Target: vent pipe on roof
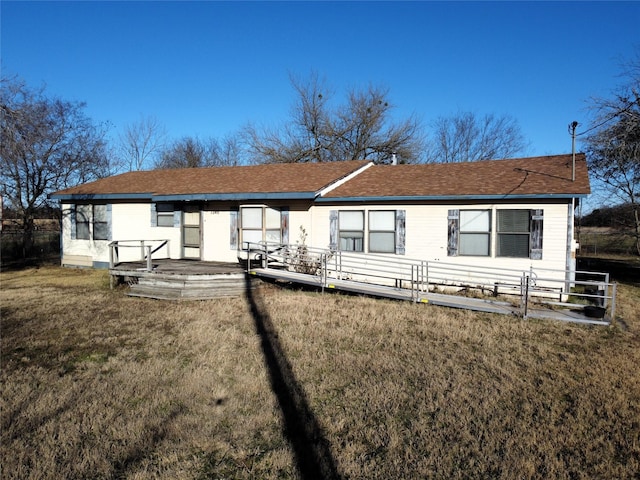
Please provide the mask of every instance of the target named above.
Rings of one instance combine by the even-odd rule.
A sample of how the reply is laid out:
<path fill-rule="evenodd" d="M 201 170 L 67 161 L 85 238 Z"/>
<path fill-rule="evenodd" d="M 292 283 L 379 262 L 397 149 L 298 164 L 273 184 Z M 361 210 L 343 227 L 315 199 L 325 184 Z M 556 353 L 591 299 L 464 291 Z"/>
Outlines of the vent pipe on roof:
<path fill-rule="evenodd" d="M 391 165 L 397 165 L 397 156 L 395 152 L 392 152 L 391 161 Z"/>

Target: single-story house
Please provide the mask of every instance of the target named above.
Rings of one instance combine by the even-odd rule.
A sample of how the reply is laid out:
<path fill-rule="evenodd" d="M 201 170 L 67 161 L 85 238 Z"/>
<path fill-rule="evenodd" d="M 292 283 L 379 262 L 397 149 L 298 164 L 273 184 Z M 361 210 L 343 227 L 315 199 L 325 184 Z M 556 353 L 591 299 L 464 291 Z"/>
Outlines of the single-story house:
<path fill-rule="evenodd" d="M 60 200 L 63 213 L 62 232 L 62 264 L 67 265 L 108 267 L 110 241 L 140 240 L 151 241 L 167 240 L 165 257 L 227 262 L 242 258 L 242 243 L 264 241 L 295 244 L 304 230 L 306 245 L 319 248 L 472 265 L 525 269 L 534 268 L 575 270 L 574 212 L 578 201 L 590 193 L 585 154 L 561 155 L 448 164 L 376 165 L 367 161 L 265 165 L 141 171 L 125 173 L 56 192 L 50 198 Z"/>

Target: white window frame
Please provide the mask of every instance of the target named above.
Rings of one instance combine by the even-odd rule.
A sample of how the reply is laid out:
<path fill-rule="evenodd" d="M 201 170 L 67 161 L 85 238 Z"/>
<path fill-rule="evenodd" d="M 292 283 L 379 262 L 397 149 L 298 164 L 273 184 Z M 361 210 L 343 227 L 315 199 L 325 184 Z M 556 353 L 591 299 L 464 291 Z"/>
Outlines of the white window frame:
<path fill-rule="evenodd" d="M 357 252 L 365 252 L 365 233 L 366 229 L 365 220 L 365 210 L 338 210 L 338 247 L 340 251 Z M 347 217 L 355 217 L 355 214 L 360 214 L 361 218 L 362 228 L 350 228 L 349 222 L 353 221 Z M 359 240 L 360 245 L 357 244 Z"/>
<path fill-rule="evenodd" d="M 245 205 L 240 207 L 239 231 L 240 235 L 240 241 L 244 249 L 248 248 L 248 242 L 257 243 L 256 238 L 247 240 L 249 232 L 260 232 L 259 237 L 261 242 L 276 243 L 281 244 L 283 236 L 281 214 L 282 216 L 282 210 L 264 205 Z M 248 215 L 244 213 L 247 210 L 261 210 L 259 218 L 261 223 L 249 226 L 245 226 L 245 221 L 249 220 Z M 275 226 L 276 212 L 277 214 L 277 229 Z"/>
<path fill-rule="evenodd" d="M 531 209 L 496 209 L 496 257 L 505 258 L 530 258 L 531 246 Z M 525 223 L 526 227 L 526 231 L 522 230 L 501 230 L 501 219 L 502 215 L 507 213 L 520 212 L 526 213 L 527 219 Z M 507 236 L 514 236 L 526 238 L 526 249 L 520 254 L 502 254 L 501 250 L 501 239 Z"/>
<path fill-rule="evenodd" d="M 491 209 L 459 209 L 458 255 L 462 256 L 491 256 Z M 465 251 L 466 242 L 462 239 L 481 236 L 486 239 L 486 253 L 479 253 L 474 250 Z M 466 219 L 463 217 L 472 216 L 475 214 L 478 218 L 478 214 L 487 214 L 486 225 L 486 229 L 482 229 L 467 227 L 469 225 L 477 225 L 473 218 Z"/>
<path fill-rule="evenodd" d="M 174 204 L 170 203 L 157 203 L 155 207 L 156 211 L 156 227 L 174 227 Z"/>
<path fill-rule="evenodd" d="M 371 253 L 396 253 L 396 239 L 397 235 L 396 228 L 396 210 L 368 210 L 368 251 Z M 370 226 L 378 223 L 371 218 L 377 214 L 390 214 L 394 217 L 391 225 L 392 229 L 372 228 Z M 380 242 L 372 241 L 372 235 L 379 235 L 377 234 L 389 235 L 390 233 L 392 240 L 391 247 L 386 249 L 382 248 L 374 248 L 373 245 L 376 245 Z"/>
<path fill-rule="evenodd" d="M 109 240 L 108 224 L 109 226 L 108 217 L 108 210 L 106 204 L 93 204 L 92 207 L 92 236 L 94 240 Z M 98 209 L 102 210 L 102 218 L 97 212 Z M 103 231 L 103 235 L 98 235 L 99 231 Z"/>
<path fill-rule="evenodd" d="M 109 216 L 107 204 L 75 204 L 75 240 L 109 240 Z M 96 213 L 97 208 L 104 208 L 102 220 Z M 95 233 L 101 229 L 97 225 L 103 228 L 104 235 L 97 236 Z"/>

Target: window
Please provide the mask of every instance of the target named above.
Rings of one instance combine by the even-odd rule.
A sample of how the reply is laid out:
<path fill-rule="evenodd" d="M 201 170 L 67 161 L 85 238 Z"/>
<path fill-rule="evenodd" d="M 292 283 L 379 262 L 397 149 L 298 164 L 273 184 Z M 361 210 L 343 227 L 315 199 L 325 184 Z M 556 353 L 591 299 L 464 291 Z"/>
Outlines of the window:
<path fill-rule="evenodd" d="M 99 205 L 76 205 L 75 210 L 75 239 L 84 240 L 108 240 L 109 236 L 109 209 L 107 204 Z"/>
<path fill-rule="evenodd" d="M 511 257 L 528 258 L 530 254 L 530 229 L 531 219 L 529 210 L 497 210 L 497 256 L 502 257 Z"/>
<path fill-rule="evenodd" d="M 372 253 L 391 253 L 399 255 L 405 255 L 406 210 L 372 210 L 368 211 L 365 225 L 365 212 L 360 210 L 352 211 L 346 211 L 330 210 L 329 215 L 329 248 L 333 251 L 337 250 L 346 251 L 362 252 L 366 250 Z M 365 246 L 365 237 L 368 241 Z"/>
<path fill-rule="evenodd" d="M 108 240 L 108 226 L 107 209 L 107 205 L 93 205 L 93 236 L 94 240 Z"/>
<path fill-rule="evenodd" d="M 342 251 L 349 251 L 364 252 L 364 211 L 340 211 L 338 219 L 339 229 L 339 249 Z"/>
<path fill-rule="evenodd" d="M 529 258 L 535 260 L 542 259 L 543 219 L 543 209 L 537 209 L 501 209 L 496 211 L 496 237 L 492 239 L 492 210 L 464 210 L 452 209 L 448 211 L 447 222 L 448 234 L 447 243 L 447 256 L 466 255 L 491 256 L 491 246 L 495 242 L 494 256 L 501 257 Z"/>
<path fill-rule="evenodd" d="M 257 206 L 255 207 L 243 207 L 241 210 L 241 241 L 244 243 L 256 243 L 263 242 L 279 244 L 283 242 L 282 225 L 282 215 L 286 212 L 267 207 Z"/>
<path fill-rule="evenodd" d="M 460 217 L 459 238 L 459 255 L 480 256 L 486 256 L 490 255 L 490 233 L 491 227 L 490 214 L 490 210 L 461 210 L 459 213 Z"/>
<path fill-rule="evenodd" d="M 157 218 L 156 225 L 159 227 L 174 227 L 174 208 L 173 204 L 169 203 L 158 203 L 156 206 L 156 210 Z"/>
<path fill-rule="evenodd" d="M 396 253 L 396 212 L 392 210 L 390 211 L 369 211 L 369 251 L 376 253 Z"/>
<path fill-rule="evenodd" d="M 76 239 L 89 240 L 90 238 L 90 231 L 91 215 L 92 205 L 76 205 Z"/>

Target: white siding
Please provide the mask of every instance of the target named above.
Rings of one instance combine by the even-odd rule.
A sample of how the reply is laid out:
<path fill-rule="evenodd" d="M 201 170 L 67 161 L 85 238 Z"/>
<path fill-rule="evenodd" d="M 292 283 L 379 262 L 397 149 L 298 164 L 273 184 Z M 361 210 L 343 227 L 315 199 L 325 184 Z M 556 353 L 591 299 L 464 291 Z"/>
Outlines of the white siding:
<path fill-rule="evenodd" d="M 301 242 L 301 226 L 307 232 L 306 244 L 311 247 L 328 249 L 330 241 L 330 210 L 406 210 L 406 222 L 405 254 L 401 258 L 444 262 L 462 265 L 523 269 L 535 268 L 564 269 L 567 261 L 567 203 L 531 203 L 505 204 L 493 203 L 466 205 L 457 203 L 434 205 L 373 204 L 340 206 L 332 205 L 310 205 L 305 202 L 283 203 L 271 205 L 275 208 L 289 207 L 289 243 L 294 244 Z M 496 230 L 496 209 L 542 209 L 544 214 L 543 227 L 543 251 L 541 260 L 531 260 L 527 258 L 501 258 L 495 256 Z M 447 256 L 447 217 L 449 209 L 486 209 L 492 211 L 491 256 Z M 181 227 L 151 227 L 151 203 L 113 203 L 111 217 L 111 240 L 169 240 L 169 258 L 181 258 Z M 238 252 L 230 246 L 231 205 L 210 203 L 202 211 L 202 260 L 233 262 L 238 260 Z M 109 262 L 108 241 L 71 240 L 71 215 L 67 214 L 73 205 L 63 204 L 63 254 L 69 257 L 76 256 L 91 258 L 93 262 Z M 120 249 L 120 260 L 140 260 L 140 249 Z M 368 239 L 365 234 L 365 251 L 368 251 Z M 177 202 L 175 208 L 181 208 Z"/>
<path fill-rule="evenodd" d="M 61 204 L 62 214 L 62 260 L 63 264 L 85 266 L 90 263 L 97 262 L 109 262 L 108 244 L 109 240 L 79 240 L 71 238 L 74 205 L 70 204 Z"/>
<path fill-rule="evenodd" d="M 567 203 L 545 204 L 532 203 L 506 204 L 487 203 L 470 205 L 456 204 L 428 205 L 391 205 L 327 206 L 321 205 L 312 207 L 312 225 L 309 245 L 322 248 L 328 248 L 330 240 L 329 225 L 329 215 L 331 210 L 396 210 L 401 209 L 406 211 L 406 250 L 403 258 L 410 259 L 445 262 L 459 265 L 482 266 L 526 270 L 531 267 L 539 269 L 564 269 L 566 261 L 567 223 Z M 541 260 L 532 260 L 528 258 L 498 258 L 495 253 L 496 235 L 496 213 L 497 209 L 542 209 L 544 214 L 543 227 L 543 255 Z M 450 209 L 467 209 L 490 210 L 492 223 L 491 248 L 491 256 L 447 256 L 447 216 Z M 365 251 L 369 250 L 365 242 Z"/>

